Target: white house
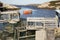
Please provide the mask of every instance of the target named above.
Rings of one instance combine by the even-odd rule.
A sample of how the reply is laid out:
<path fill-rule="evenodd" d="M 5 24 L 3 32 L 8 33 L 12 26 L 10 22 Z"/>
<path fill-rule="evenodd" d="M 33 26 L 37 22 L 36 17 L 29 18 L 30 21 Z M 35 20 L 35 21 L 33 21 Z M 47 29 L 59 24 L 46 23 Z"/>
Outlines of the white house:
<path fill-rule="evenodd" d="M 5 22 L 14 23 L 16 23 L 21 20 L 19 18 L 20 14 L 19 16 L 20 12 L 19 14 L 19 8 L 14 6 L 2 3 L 0 3 L 1 7 L 0 5 L 0 16 L 1 14 L 0 18 L 0 22 L 4 23 Z"/>

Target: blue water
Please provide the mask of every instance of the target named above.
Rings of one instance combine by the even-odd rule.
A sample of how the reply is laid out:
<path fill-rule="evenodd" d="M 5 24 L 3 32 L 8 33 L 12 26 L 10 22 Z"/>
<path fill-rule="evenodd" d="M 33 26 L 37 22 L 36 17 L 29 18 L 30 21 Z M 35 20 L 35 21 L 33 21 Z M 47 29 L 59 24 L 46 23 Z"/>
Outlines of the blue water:
<path fill-rule="evenodd" d="M 28 7 L 25 6 L 21 7 L 20 13 L 20 15 L 21 13 L 20 18 L 25 18 L 26 19 L 28 17 L 43 17 L 50 18 L 48 17 L 54 18 L 56 16 L 56 12 L 53 10 L 43 9 L 39 9 L 35 7 L 29 6 L 31 7 L 26 6 Z M 32 9 L 32 14 L 24 15 L 23 12 L 25 10 L 30 10 L 28 9 Z"/>
<path fill-rule="evenodd" d="M 19 11 L 21 15 L 20 14 L 20 18 L 25 18 L 26 19 L 28 17 L 49 17 L 47 18 L 52 17 L 52 18 L 55 17 L 56 13 L 54 10 L 41 9 L 35 8 L 37 7 L 29 6 L 20 6 L 21 10 L 20 8 L 20 11 Z M 28 9 L 32 9 L 32 14 L 24 15 L 23 12 L 25 10 L 30 10 Z M 5 25 L 1 23 L 0 24 L 0 29 L 2 30 L 3 29 Z"/>

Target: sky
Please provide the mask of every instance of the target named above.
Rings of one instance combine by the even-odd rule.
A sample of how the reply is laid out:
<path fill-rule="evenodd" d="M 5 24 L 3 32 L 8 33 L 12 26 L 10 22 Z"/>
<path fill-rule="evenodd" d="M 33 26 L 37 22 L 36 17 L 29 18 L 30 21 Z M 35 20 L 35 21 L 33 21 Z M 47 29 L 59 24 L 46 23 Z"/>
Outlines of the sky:
<path fill-rule="evenodd" d="M 52 0 L 0 0 L 1 2 L 9 4 L 14 4 L 21 5 L 32 4 L 39 4 L 50 1 Z"/>

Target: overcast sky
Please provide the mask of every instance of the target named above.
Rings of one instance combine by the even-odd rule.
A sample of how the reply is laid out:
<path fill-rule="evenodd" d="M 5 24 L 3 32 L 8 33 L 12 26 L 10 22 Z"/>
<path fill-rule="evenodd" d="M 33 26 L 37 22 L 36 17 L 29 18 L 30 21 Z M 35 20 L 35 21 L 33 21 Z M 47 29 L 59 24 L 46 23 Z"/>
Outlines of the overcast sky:
<path fill-rule="evenodd" d="M 39 4 L 50 1 L 52 0 L 0 0 L 2 2 L 9 4 L 14 4 L 21 5 L 32 4 Z"/>

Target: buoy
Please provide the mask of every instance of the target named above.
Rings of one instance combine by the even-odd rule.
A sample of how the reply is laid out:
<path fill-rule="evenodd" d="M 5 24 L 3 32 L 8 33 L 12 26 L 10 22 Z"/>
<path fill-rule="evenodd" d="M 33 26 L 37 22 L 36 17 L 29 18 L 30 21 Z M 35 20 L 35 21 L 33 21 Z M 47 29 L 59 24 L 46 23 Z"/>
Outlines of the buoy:
<path fill-rule="evenodd" d="M 32 10 L 24 10 L 24 12 L 23 12 L 25 15 L 33 13 L 32 12 Z"/>

